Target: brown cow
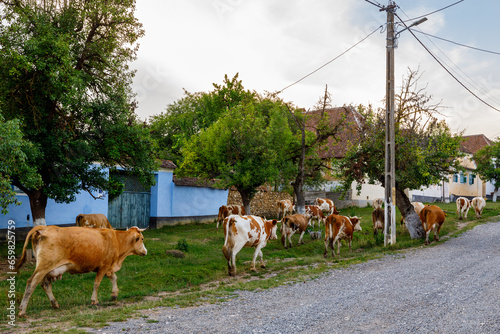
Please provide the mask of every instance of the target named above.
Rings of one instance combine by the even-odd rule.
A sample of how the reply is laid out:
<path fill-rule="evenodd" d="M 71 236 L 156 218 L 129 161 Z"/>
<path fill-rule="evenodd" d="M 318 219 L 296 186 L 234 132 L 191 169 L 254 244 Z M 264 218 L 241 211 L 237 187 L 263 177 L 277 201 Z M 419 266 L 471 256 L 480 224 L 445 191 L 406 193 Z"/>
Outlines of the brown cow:
<path fill-rule="evenodd" d="M 427 205 L 420 211 L 420 219 L 422 223 L 423 228 L 426 234 L 425 243 L 427 246 L 429 243 L 429 237 L 431 230 L 434 230 L 434 240 L 439 242 L 439 232 L 441 227 L 444 222 L 446 215 L 442 209 L 435 205 Z"/>
<path fill-rule="evenodd" d="M 254 216 L 246 216 L 232 215 L 227 218 L 227 227 L 225 224 L 225 242 L 222 251 L 228 263 L 228 272 L 229 276 L 236 276 L 236 254 L 244 247 L 255 247 L 255 249 L 251 265 L 251 270 L 256 271 L 255 265 L 256 257 L 260 255 L 261 267 L 265 268 L 261 249 L 267 245 L 267 241 L 277 239 L 276 233 L 277 227 L 277 220 L 268 221 L 260 217 Z"/>
<path fill-rule="evenodd" d="M 290 244 L 290 247 L 292 247 L 292 243 L 291 238 L 296 231 L 299 231 L 300 233 L 298 244 L 299 245 L 303 243 L 303 236 L 309 224 L 310 216 L 307 214 L 292 214 L 294 215 L 289 215 L 283 218 L 281 228 L 281 241 L 287 250 L 288 246 L 286 241 L 287 237 Z"/>
<path fill-rule="evenodd" d="M 374 209 L 383 208 L 384 200 L 380 198 L 378 198 L 373 200 L 372 204 L 374 208 Z"/>
<path fill-rule="evenodd" d="M 237 205 L 222 205 L 219 209 L 216 228 L 217 228 L 219 227 L 219 223 L 222 223 L 226 217 L 227 217 L 234 214 L 235 215 L 244 215 L 246 214 L 245 209 L 243 206 Z"/>
<path fill-rule="evenodd" d="M 462 220 L 463 218 L 467 219 L 467 215 L 471 205 L 469 200 L 467 198 L 463 197 L 459 197 L 456 201 L 457 209 L 457 214 L 459 219 Z"/>
<path fill-rule="evenodd" d="M 322 211 L 328 215 L 335 214 L 339 214 L 339 213 L 335 207 L 334 203 L 332 200 L 323 198 L 316 198 L 315 203 L 315 205 L 319 206 Z"/>
<path fill-rule="evenodd" d="M 332 250 L 332 256 L 335 257 L 335 253 L 334 246 L 336 241 L 338 244 L 338 254 L 340 254 L 341 239 L 344 239 L 348 241 L 349 251 L 351 251 L 351 247 L 353 235 L 354 231 L 361 231 L 362 229 L 360 225 L 360 218 L 356 217 L 347 217 L 334 214 L 328 216 L 325 223 L 325 237 L 324 241 L 325 247 L 324 257 L 327 258 L 328 245 Z"/>
<path fill-rule="evenodd" d="M 29 300 L 36 287 L 40 282 L 51 303 L 53 308 L 60 308 L 52 293 L 52 280 L 61 279 L 65 272 L 72 274 L 85 273 L 93 271 L 97 273 L 94 283 L 94 287 L 91 299 L 92 305 L 98 305 L 97 292 L 102 279 L 105 275 L 112 281 L 112 300 L 116 299 L 118 294 L 117 277 L 115 273 L 120 269 L 125 258 L 130 255 L 146 255 L 147 251 L 143 243 L 142 229 L 132 227 L 126 231 L 120 231 L 109 229 L 94 229 L 82 227 L 35 226 L 28 234 L 25 241 L 21 257 L 16 266 L 17 272 L 26 260 L 26 249 L 30 239 L 37 261 L 34 273 L 28 280 L 24 296 L 19 307 L 19 316 L 25 316 Z"/>
<path fill-rule="evenodd" d="M 310 221 L 312 227 L 314 228 L 315 222 L 316 220 L 318 223 L 318 227 L 320 227 L 322 221 L 324 225 L 324 221 L 326 218 L 323 213 L 319 206 L 315 205 L 306 205 L 305 208 L 305 213 L 311 216 Z"/>
<path fill-rule="evenodd" d="M 384 210 L 380 207 L 376 207 L 372 213 L 372 220 L 374 232 L 374 235 L 377 235 L 379 229 L 383 231 L 384 227 L 385 215 Z"/>
<path fill-rule="evenodd" d="M 290 200 L 280 200 L 276 202 L 276 203 L 278 210 L 277 218 L 279 221 L 280 217 L 282 218 L 289 214 L 292 214 L 295 210 L 295 206 L 294 206 L 292 201 Z"/>
<path fill-rule="evenodd" d="M 108 220 L 104 214 L 79 214 L 76 218 L 76 226 L 83 227 L 104 228 L 113 229 L 111 225 Z"/>

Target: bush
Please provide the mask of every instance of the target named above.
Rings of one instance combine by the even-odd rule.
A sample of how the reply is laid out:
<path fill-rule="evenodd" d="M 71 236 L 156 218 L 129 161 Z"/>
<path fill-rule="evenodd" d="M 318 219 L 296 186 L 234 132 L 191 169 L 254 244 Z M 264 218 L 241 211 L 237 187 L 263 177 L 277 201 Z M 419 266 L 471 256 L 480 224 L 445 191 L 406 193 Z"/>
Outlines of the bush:
<path fill-rule="evenodd" d="M 189 246 L 186 240 L 187 239 L 182 239 L 180 240 L 179 240 L 177 245 L 177 249 L 183 252 L 188 252 Z"/>

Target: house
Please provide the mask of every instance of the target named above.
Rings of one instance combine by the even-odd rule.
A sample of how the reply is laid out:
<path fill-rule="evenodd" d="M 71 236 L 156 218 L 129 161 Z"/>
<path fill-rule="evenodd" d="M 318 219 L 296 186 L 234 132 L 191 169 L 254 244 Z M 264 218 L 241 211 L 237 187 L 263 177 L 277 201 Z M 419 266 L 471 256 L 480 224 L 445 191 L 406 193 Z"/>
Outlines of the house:
<path fill-rule="evenodd" d="M 477 135 L 463 136 L 464 140 L 460 149 L 467 155 L 461 160 L 461 166 L 465 168 L 465 171 L 450 176 L 449 181 L 449 192 L 450 200 L 453 201 L 458 197 L 463 196 L 472 199 L 473 197 L 480 196 L 486 198 L 491 198 L 495 189 L 491 182 L 485 182 L 477 175 L 476 168 L 477 167 L 473 157 L 476 152 L 484 147 L 492 144 L 492 141 L 482 134 Z"/>
<path fill-rule="evenodd" d="M 112 171 L 111 175 L 121 181 L 124 185 L 124 192 L 116 198 L 110 198 L 107 194 L 98 191 L 91 194 L 83 191 L 76 195 L 76 200 L 68 204 L 57 203 L 49 198 L 46 209 L 46 221 L 48 225 L 70 226 L 75 224 L 75 218 L 79 213 L 104 213 L 114 228 L 123 229 L 133 226 L 156 228 L 185 221 L 210 221 L 217 217 L 219 206 L 227 204 L 228 194 L 228 189 L 215 189 L 213 181 L 201 181 L 195 178 L 179 179 L 174 178 L 173 171 L 177 167 L 173 162 L 164 160 L 155 175 L 156 184 L 150 188 L 146 188 L 133 176 L 122 170 Z M 28 195 L 18 191 L 17 198 L 22 203 L 19 207 L 11 204 L 8 208 L 9 212 L 0 218 L 0 231 L 6 232 L 9 221 L 15 221 L 16 233 L 20 229 L 30 229 L 33 225 Z"/>
<path fill-rule="evenodd" d="M 318 152 L 319 157 L 330 167 L 332 166 L 332 160 L 343 158 L 347 152 L 351 143 L 356 142 L 359 138 L 359 130 L 364 121 L 364 117 L 352 106 L 344 106 L 342 107 L 330 108 L 323 110 L 328 116 L 328 120 L 331 126 L 335 126 L 343 120 L 344 125 L 336 139 L 330 138 L 327 140 L 326 144 L 321 147 Z M 343 200 L 340 200 L 340 194 L 336 189 L 340 186 L 340 182 L 334 178 L 333 173 L 326 171 L 323 175 L 327 181 L 321 188 L 311 189 L 306 189 L 306 202 L 310 202 L 317 197 L 324 197 L 332 199 L 341 208 L 345 206 L 354 205 L 363 207 L 377 198 L 384 198 L 385 194 L 384 188 L 380 184 L 372 184 L 364 183 L 358 195 L 357 183 L 353 182 L 350 190 Z M 307 123 L 306 128 L 311 131 L 315 131 L 321 118 L 322 110 L 316 110 L 307 112 L 311 116 Z"/>

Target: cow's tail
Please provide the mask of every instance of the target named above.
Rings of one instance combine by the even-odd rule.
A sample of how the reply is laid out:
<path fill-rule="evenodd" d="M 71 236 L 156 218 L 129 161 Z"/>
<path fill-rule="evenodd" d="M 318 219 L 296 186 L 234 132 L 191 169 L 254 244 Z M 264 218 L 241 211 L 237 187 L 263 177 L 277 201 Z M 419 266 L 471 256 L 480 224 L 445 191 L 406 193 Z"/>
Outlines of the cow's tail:
<path fill-rule="evenodd" d="M 232 235 L 232 229 L 235 223 L 234 219 L 229 217 L 226 230 L 225 241 L 222 251 L 226 259 L 229 261 L 231 257 L 232 247 L 232 245 L 229 245 L 230 239 Z"/>
<path fill-rule="evenodd" d="M 422 222 L 424 226 L 424 228 L 426 231 L 428 227 L 427 226 L 427 215 L 429 211 L 427 207 L 423 207 L 425 208 L 421 210 L 423 211 L 421 212 L 423 220 L 422 218 Z"/>
<path fill-rule="evenodd" d="M 77 226 L 83 226 L 80 224 L 82 219 L 83 219 L 83 216 L 84 215 L 80 214 L 76 217 L 75 224 Z"/>
<path fill-rule="evenodd" d="M 32 228 L 26 237 L 25 242 L 23 248 L 22 254 L 20 258 L 17 262 L 15 268 L 14 272 L 19 272 L 19 270 L 22 266 L 26 260 L 26 251 L 29 241 L 32 240 L 32 246 L 34 249 L 34 240 L 33 242 L 36 233 L 40 233 L 40 231 L 42 231 L 48 227 L 44 225 L 40 225 L 33 228 Z"/>

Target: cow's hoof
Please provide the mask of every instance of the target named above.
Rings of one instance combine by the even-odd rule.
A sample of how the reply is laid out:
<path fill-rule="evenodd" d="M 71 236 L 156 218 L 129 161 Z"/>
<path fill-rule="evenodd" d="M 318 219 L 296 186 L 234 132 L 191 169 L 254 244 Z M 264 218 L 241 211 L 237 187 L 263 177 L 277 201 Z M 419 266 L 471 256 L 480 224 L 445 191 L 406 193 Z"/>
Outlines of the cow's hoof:
<path fill-rule="evenodd" d="M 97 301 L 92 301 L 91 305 L 94 306 L 100 306 L 99 302 Z"/>
<path fill-rule="evenodd" d="M 251 268 L 250 271 L 255 272 L 257 272 L 256 268 Z"/>
<path fill-rule="evenodd" d="M 229 272 L 229 274 L 228 272 L 229 276 L 233 277 L 237 275 L 236 274 L 235 272 Z"/>
<path fill-rule="evenodd" d="M 25 318 L 26 317 L 26 313 L 24 312 L 19 312 L 18 315 L 19 318 Z"/>
<path fill-rule="evenodd" d="M 116 301 L 117 300 L 117 296 L 116 295 L 112 295 L 112 297 L 111 295 L 112 301 Z"/>
<path fill-rule="evenodd" d="M 261 268 L 266 268 L 265 264 L 261 264 Z"/>
<path fill-rule="evenodd" d="M 51 303 L 52 308 L 55 309 L 59 309 L 60 307 L 60 306 L 57 301 L 55 301 Z"/>

